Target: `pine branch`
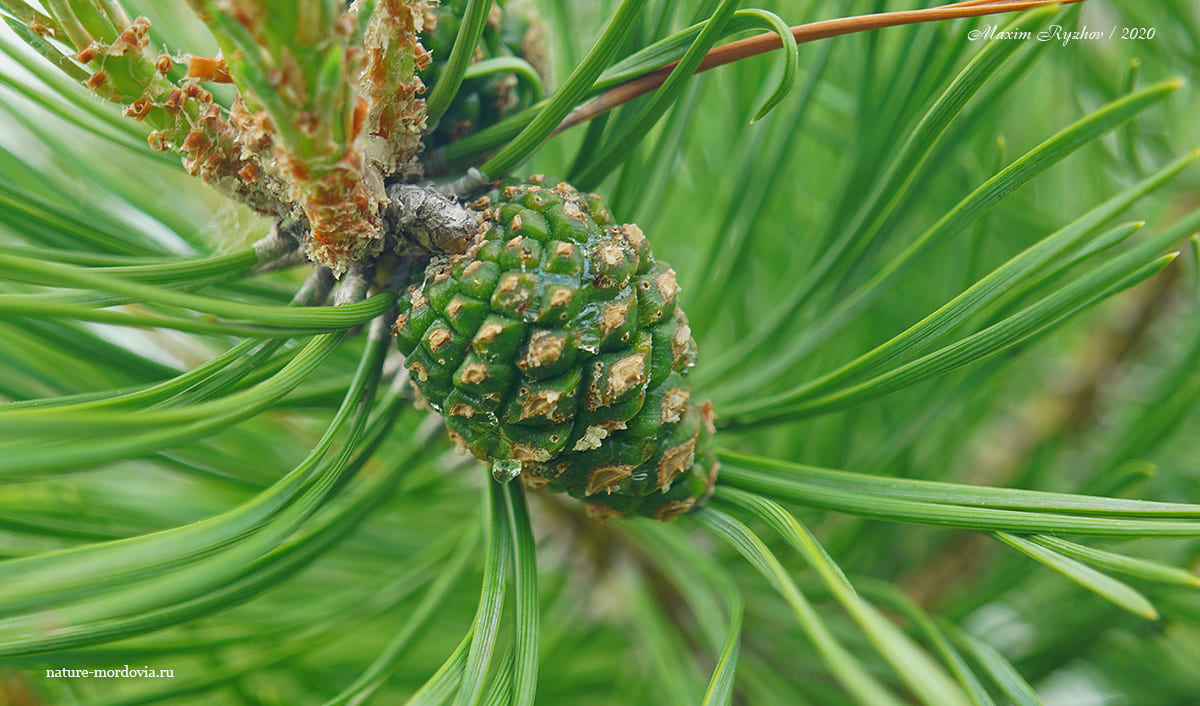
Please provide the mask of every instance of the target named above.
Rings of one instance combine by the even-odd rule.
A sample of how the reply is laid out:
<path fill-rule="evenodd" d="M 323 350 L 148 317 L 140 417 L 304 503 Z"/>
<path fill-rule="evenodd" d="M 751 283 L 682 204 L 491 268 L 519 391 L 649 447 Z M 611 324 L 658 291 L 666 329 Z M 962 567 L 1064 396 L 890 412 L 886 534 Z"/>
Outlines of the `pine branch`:
<path fill-rule="evenodd" d="M 791 27 L 795 43 L 800 44 L 847 34 L 925 22 L 933 22 L 1026 10 L 1034 8 L 1081 2 L 1085 0 L 973 0 L 927 9 L 879 13 L 827 20 Z M 610 90 L 572 110 L 555 129 L 553 134 L 558 134 L 661 87 L 678 63 L 673 62 Z M 782 48 L 782 42 L 776 33 L 765 33 L 729 43 L 710 50 L 694 72 L 699 73 Z"/>

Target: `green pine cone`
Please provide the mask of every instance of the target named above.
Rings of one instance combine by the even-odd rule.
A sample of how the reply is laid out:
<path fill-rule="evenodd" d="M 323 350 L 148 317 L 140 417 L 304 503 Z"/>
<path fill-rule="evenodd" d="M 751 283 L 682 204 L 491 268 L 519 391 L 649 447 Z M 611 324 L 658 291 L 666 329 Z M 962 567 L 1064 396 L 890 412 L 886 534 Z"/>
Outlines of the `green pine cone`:
<path fill-rule="evenodd" d="M 692 508 L 710 492 L 718 469 L 710 438 L 714 432 L 709 404 L 693 402 L 688 372 L 697 355 L 686 317 L 676 303 L 679 290 L 673 269 L 654 258 L 643 232 L 635 225 L 616 225 L 604 201 L 563 184 L 550 188 L 528 183 L 507 187 L 500 197 L 485 204 L 483 232 L 466 254 L 437 257 L 426 270 L 423 282 L 410 288 L 394 330 L 414 385 L 431 407 L 441 413 L 456 440 L 478 458 L 492 463 L 518 460 L 525 483 L 586 499 L 594 513 L 605 516 L 638 514 L 668 520 Z"/>
<path fill-rule="evenodd" d="M 495 124 L 516 110 L 532 104 L 538 99 L 533 90 L 518 81 L 514 73 L 503 72 L 478 78 L 465 80 L 436 127 L 425 139 L 427 149 L 433 149 L 448 144 Z M 476 60 L 513 56 L 526 60 L 543 76 L 544 53 L 540 39 L 539 24 L 531 8 L 521 3 L 509 2 L 503 9 L 495 3 L 476 52 Z M 426 13 L 422 45 L 432 54 L 432 61 L 421 77 L 429 93 L 440 78 L 456 38 L 466 6 L 466 0 L 445 0 Z"/>

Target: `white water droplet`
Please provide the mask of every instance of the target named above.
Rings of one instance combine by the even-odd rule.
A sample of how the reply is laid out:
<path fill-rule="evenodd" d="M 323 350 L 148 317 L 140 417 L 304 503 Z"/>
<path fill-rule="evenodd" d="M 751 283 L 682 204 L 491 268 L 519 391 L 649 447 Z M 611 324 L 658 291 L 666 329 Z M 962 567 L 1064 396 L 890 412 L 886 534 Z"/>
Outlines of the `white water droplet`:
<path fill-rule="evenodd" d="M 495 460 L 492 465 L 492 474 L 494 479 L 501 484 L 506 484 L 520 475 L 522 468 L 522 462 L 518 460 Z"/>

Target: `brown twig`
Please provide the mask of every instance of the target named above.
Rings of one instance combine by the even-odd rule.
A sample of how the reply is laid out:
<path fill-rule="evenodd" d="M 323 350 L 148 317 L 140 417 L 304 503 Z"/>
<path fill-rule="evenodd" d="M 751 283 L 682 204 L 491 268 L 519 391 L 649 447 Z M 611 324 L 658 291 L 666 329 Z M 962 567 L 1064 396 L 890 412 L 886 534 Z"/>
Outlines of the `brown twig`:
<path fill-rule="evenodd" d="M 1084 0 L 971 0 L 926 9 L 880 13 L 825 20 L 792 27 L 791 32 L 796 43 L 800 44 L 840 35 L 903 25 L 963 18 L 1030 9 L 1049 5 L 1078 3 Z M 673 62 L 611 89 L 574 109 L 557 127 L 555 135 L 656 89 L 663 84 L 678 62 Z M 700 63 L 697 73 L 781 48 L 783 42 L 777 33 L 765 33 L 713 48 Z"/>

